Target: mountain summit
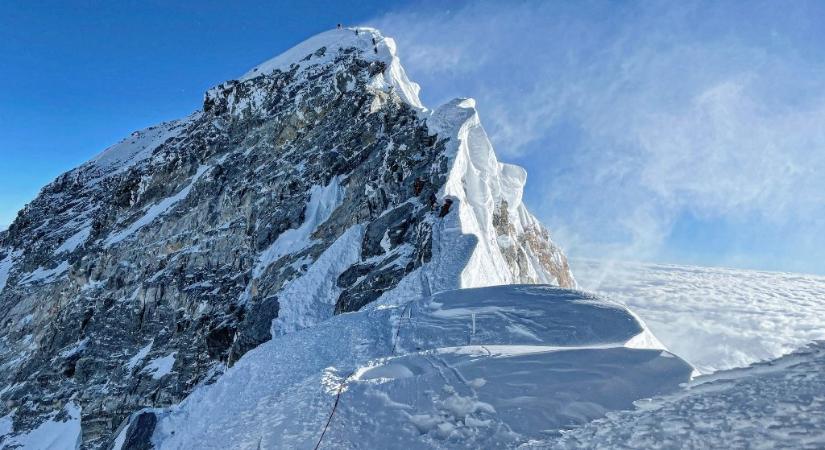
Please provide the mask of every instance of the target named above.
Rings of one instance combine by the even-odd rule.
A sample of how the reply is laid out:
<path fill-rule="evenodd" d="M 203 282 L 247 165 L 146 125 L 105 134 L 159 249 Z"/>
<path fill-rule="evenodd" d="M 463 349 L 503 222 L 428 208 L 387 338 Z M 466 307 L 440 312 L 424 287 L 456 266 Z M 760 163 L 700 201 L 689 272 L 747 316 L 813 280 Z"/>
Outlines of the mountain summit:
<path fill-rule="evenodd" d="M 303 371 L 301 351 L 325 352 L 316 335 L 337 323 L 342 327 L 326 339 L 371 339 L 365 330 L 384 324 L 383 332 L 392 334 L 401 309 L 449 290 L 521 283 L 576 287 L 565 257 L 521 201 L 526 171 L 498 161 L 471 99 L 457 99 L 430 111 L 418 100 L 418 86 L 408 80 L 392 40 L 371 28 L 325 31 L 237 78 L 207 90 L 202 109 L 183 119 L 163 123 L 135 133 L 47 185 L 0 237 L 0 443 L 36 448 L 38 439 L 67 439 L 83 448 L 139 448 L 161 435 L 174 436 L 161 412 L 234 373 L 249 351 L 267 343 L 257 358 L 279 348 L 283 373 Z M 616 344 L 654 342 L 641 325 L 628 325 L 627 332 L 609 339 Z M 363 333 L 346 334 L 354 322 L 381 312 L 396 314 L 360 323 Z M 514 331 L 547 343 L 541 332 L 517 326 Z M 357 311 L 351 318 L 330 322 L 334 316 Z M 631 315 L 616 318 L 624 324 L 637 323 Z M 550 295 L 541 290 L 534 301 Z M 416 351 L 410 341 L 403 348 Z"/>

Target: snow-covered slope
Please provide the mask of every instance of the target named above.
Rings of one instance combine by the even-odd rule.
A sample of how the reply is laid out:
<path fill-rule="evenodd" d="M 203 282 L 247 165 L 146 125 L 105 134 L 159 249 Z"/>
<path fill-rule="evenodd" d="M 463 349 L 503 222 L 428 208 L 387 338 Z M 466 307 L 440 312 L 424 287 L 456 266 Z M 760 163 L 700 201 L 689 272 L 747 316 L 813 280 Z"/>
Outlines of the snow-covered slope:
<path fill-rule="evenodd" d="M 315 327 L 277 338 L 250 352 L 213 384 L 198 389 L 179 406 L 158 413 L 159 421 L 152 441 L 160 449 L 313 448 L 320 440 L 323 448 L 469 448 L 511 446 L 543 437 L 602 416 L 606 411 L 629 408 L 636 399 L 672 391 L 689 379 L 692 368 L 682 360 L 659 348 L 640 348 L 640 343 L 648 341 L 643 325 L 619 305 L 577 292 L 544 286 L 517 285 L 449 291 L 395 307 L 379 308 L 338 316 Z"/>
<path fill-rule="evenodd" d="M 818 342 L 769 363 L 761 363 L 746 368 L 719 372 L 713 375 L 697 378 L 683 391 L 641 402 L 637 410 L 612 414 L 564 434 L 562 438 L 534 442 L 524 448 L 616 449 L 621 448 L 704 449 L 713 448 L 818 449 L 825 448 L 825 342 Z"/>
<path fill-rule="evenodd" d="M 717 268 L 587 260 L 573 260 L 575 272 L 582 287 L 623 303 L 640 316 L 667 348 L 690 362 L 703 373 L 750 365 L 755 362 L 770 360 L 791 352 L 815 340 L 825 339 L 825 277 L 810 275 Z"/>
<path fill-rule="evenodd" d="M 0 418 L 0 443 L 4 450 L 13 448 L 47 450 L 77 450 L 81 443 L 81 432 L 80 409 L 74 402 L 68 402 L 63 409 L 56 411 L 34 429 L 27 433 L 9 436 L 13 426 L 13 418 L 10 414 Z"/>

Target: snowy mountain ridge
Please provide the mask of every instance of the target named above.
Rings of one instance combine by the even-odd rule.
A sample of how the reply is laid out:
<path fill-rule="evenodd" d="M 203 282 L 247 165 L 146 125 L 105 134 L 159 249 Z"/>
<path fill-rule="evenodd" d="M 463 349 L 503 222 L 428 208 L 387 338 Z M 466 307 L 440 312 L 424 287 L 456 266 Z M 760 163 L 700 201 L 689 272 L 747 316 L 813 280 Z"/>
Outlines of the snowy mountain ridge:
<path fill-rule="evenodd" d="M 369 62 L 381 62 L 385 67 L 382 76 L 372 79 L 368 88 L 395 92 L 403 102 L 421 111 L 426 111 L 419 98 L 420 86 L 409 80 L 397 54 L 395 41 L 391 38 L 383 36 L 377 29 L 366 27 L 344 29 L 332 30 L 318 34 L 302 42 L 283 53 L 255 67 L 242 76 L 237 80 L 242 82 L 263 75 L 270 74 L 277 70 L 284 71 L 294 64 L 298 65 L 299 71 L 309 67 L 315 67 L 321 64 L 334 63 L 334 56 L 343 50 L 357 49 L 362 59 Z M 311 54 L 315 58 L 307 58 Z M 326 49 L 319 53 L 321 48 Z"/>
<path fill-rule="evenodd" d="M 497 161 L 471 100 L 461 99 L 431 111 L 420 106 L 418 87 L 407 79 L 395 53 L 394 43 L 371 28 L 333 30 L 315 37 L 236 80 L 222 83 L 206 92 L 201 112 L 138 132 L 46 186 L 0 237 L 0 321 L 0 390 L 3 442 L 22 442 L 55 423 L 79 423 L 81 448 L 108 448 L 118 429 L 145 432 L 150 416 L 134 413 L 173 406 L 198 388 L 221 379 L 224 372 L 264 342 L 324 323 L 336 314 L 406 304 L 446 290 L 514 283 L 546 283 L 574 287 L 566 259 L 521 201 L 525 171 Z"/>

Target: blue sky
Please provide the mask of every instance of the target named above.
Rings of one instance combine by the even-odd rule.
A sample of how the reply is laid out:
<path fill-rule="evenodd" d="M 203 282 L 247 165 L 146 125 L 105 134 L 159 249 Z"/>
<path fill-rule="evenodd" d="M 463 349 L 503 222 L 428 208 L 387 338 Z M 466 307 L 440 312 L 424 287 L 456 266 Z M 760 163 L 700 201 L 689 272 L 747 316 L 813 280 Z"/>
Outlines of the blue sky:
<path fill-rule="evenodd" d="M 399 53 L 410 77 L 422 85 L 422 99 L 430 108 L 459 95 L 475 97 L 484 123 L 501 159 L 528 167 L 527 202 L 571 256 L 601 257 L 808 272 L 825 274 L 825 57 L 825 2 L 546 2 L 542 1 L 420 2 L 160 2 L 3 2 L 0 7 L 0 222 L 1 227 L 52 178 L 86 160 L 134 130 L 185 115 L 199 107 L 203 91 L 337 23 L 376 25 L 398 41 Z"/>

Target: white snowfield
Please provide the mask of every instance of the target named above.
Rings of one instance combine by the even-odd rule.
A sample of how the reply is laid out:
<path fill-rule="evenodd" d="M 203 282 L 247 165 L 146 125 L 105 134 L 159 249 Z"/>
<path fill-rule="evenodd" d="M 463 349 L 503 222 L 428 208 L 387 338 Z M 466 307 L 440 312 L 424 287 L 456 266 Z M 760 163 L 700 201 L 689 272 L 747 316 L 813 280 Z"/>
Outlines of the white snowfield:
<path fill-rule="evenodd" d="M 825 276 L 715 268 L 587 260 L 572 260 L 571 264 L 581 286 L 627 305 L 634 313 L 638 314 L 667 348 L 691 363 L 702 373 L 747 366 L 756 362 L 770 360 L 789 353 L 813 341 L 825 339 Z"/>
<path fill-rule="evenodd" d="M 640 403 L 640 408 L 634 411 L 611 413 L 606 417 L 565 433 L 561 438 L 545 441 L 537 441 L 521 448 L 626 449 L 651 448 L 677 449 L 694 448 L 698 449 L 747 448 L 825 449 L 825 342 L 819 342 L 771 362 L 697 378 L 685 390 Z"/>
<path fill-rule="evenodd" d="M 514 285 L 443 292 L 408 304 L 340 315 L 311 328 L 278 337 L 249 352 L 212 385 L 202 386 L 177 407 L 161 413 L 152 442 L 161 449 L 240 449 L 313 448 L 324 433 L 320 448 L 472 448 L 510 446 L 557 435 L 559 430 L 588 422 L 612 410 L 630 408 L 635 400 L 673 391 L 691 378 L 692 366 L 659 348 L 632 348 L 627 345 L 647 330 L 620 305 L 578 292 L 546 286 Z M 340 393 L 329 427 L 324 431 Z"/>

